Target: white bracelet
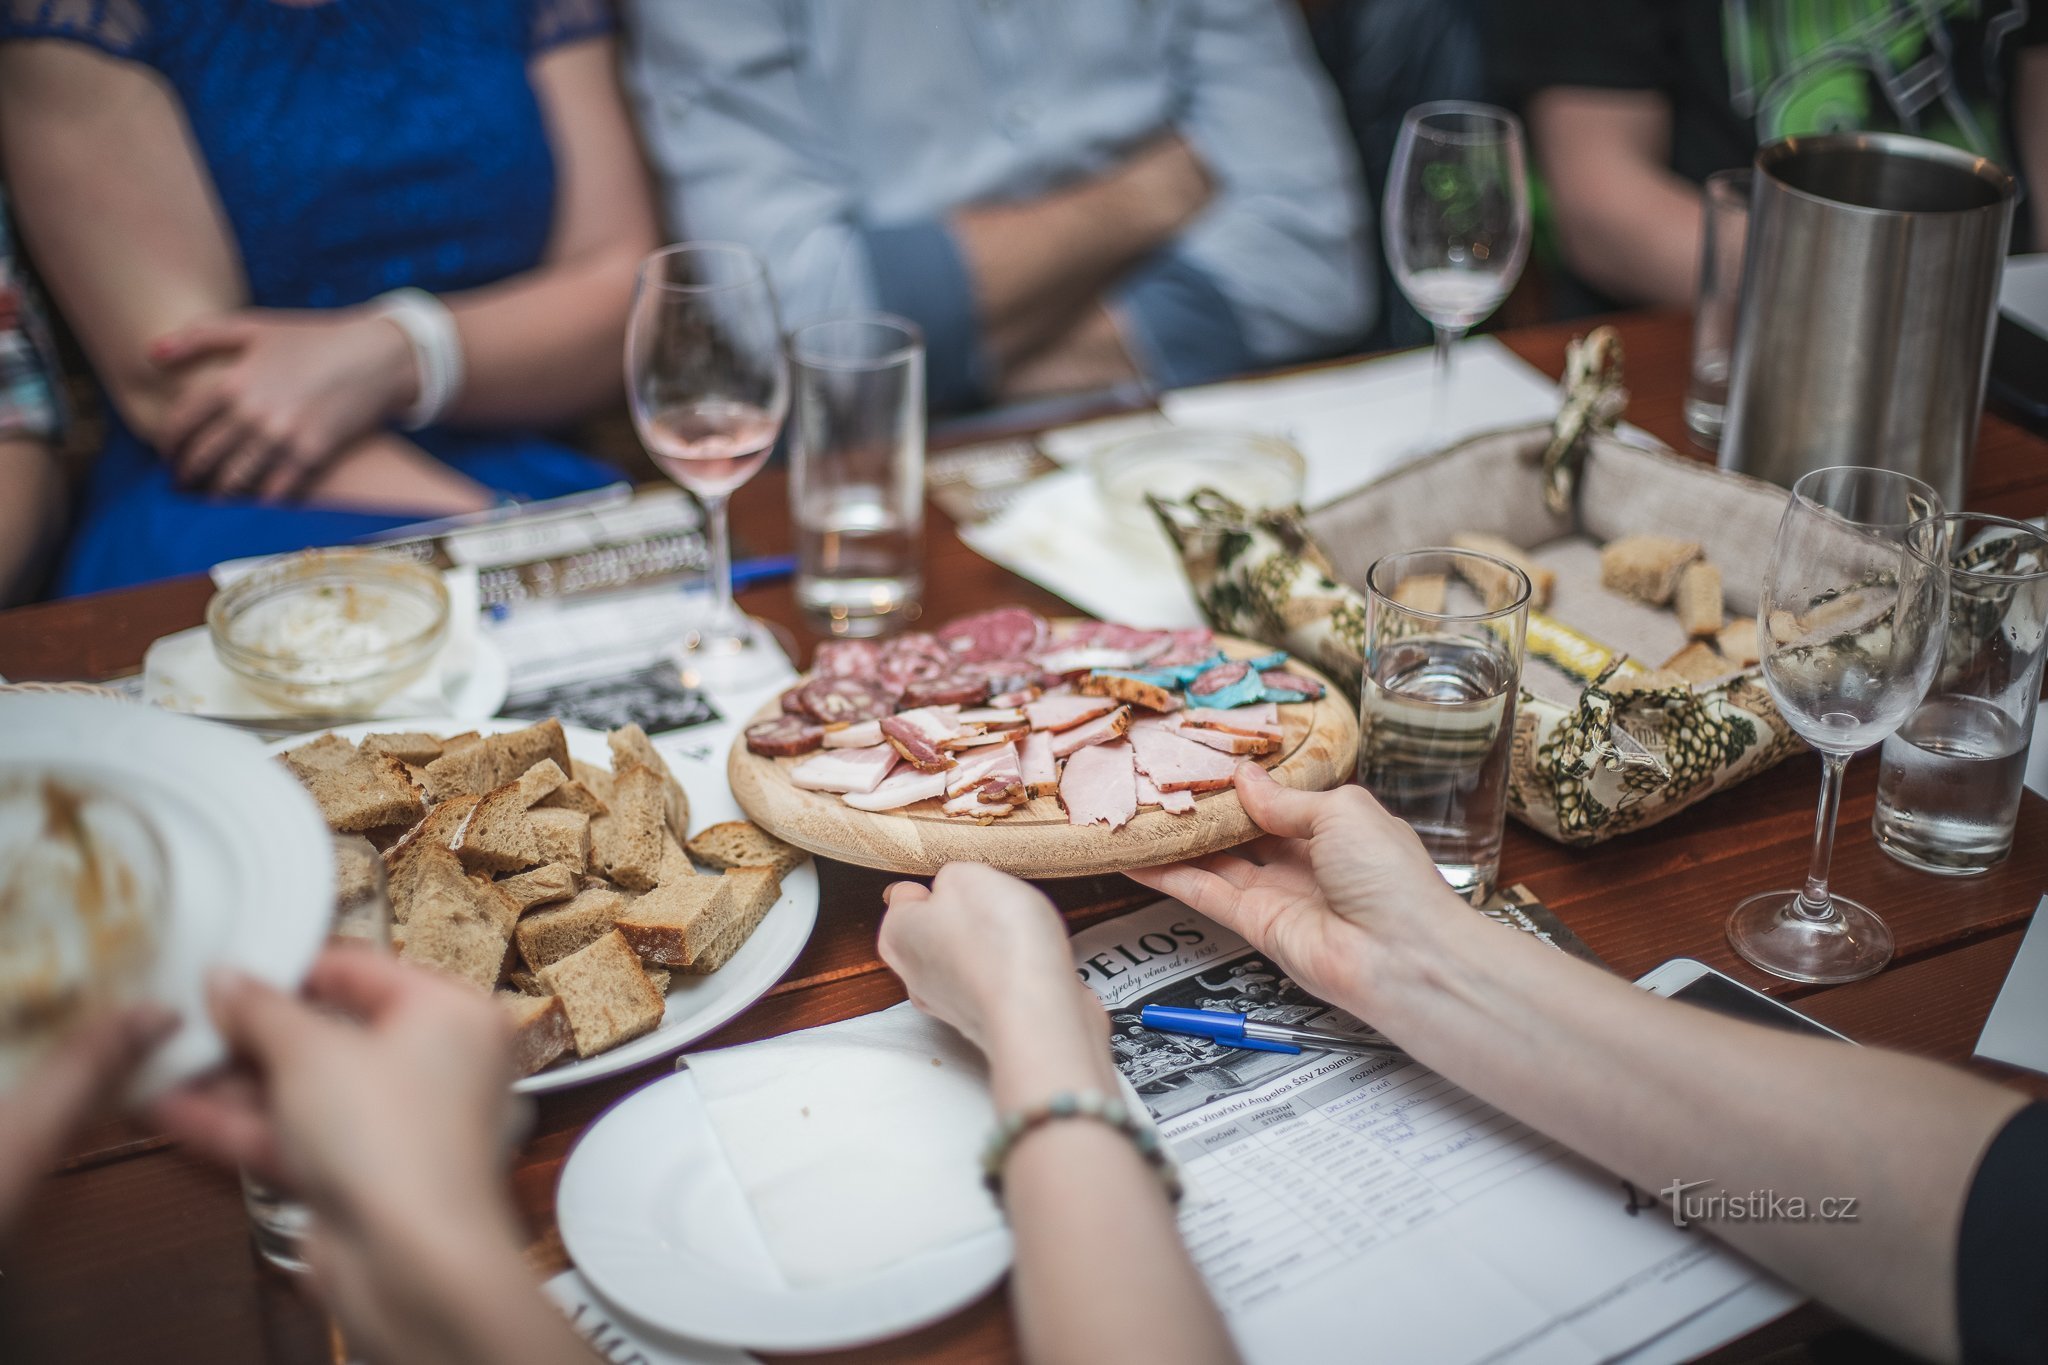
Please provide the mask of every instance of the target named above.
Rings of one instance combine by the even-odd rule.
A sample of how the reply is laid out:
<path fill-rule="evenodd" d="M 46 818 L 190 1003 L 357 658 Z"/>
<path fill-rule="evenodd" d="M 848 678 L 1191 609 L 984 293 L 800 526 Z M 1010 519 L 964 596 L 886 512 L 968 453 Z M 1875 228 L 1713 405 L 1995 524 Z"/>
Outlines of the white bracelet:
<path fill-rule="evenodd" d="M 451 311 L 437 297 L 419 288 L 407 287 L 385 293 L 372 301 L 372 312 L 395 323 L 407 336 L 414 354 L 418 386 L 417 400 L 400 418 L 406 430 L 418 430 L 434 423 L 452 402 L 462 386 L 464 362 L 459 333 Z"/>

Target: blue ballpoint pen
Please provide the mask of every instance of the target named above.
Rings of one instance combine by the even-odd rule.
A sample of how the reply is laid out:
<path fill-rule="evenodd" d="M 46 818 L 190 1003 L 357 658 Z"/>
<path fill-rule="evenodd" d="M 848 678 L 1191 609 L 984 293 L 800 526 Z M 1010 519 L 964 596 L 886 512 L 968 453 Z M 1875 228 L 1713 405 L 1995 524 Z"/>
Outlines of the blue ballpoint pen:
<path fill-rule="evenodd" d="M 1150 1029 L 1210 1038 L 1222 1044 L 1243 1049 L 1297 1054 L 1309 1048 L 1331 1051 L 1403 1058 L 1406 1054 L 1390 1044 L 1374 1042 L 1349 1034 L 1254 1021 L 1245 1014 L 1149 1005 L 1141 1009 L 1140 1023 Z"/>

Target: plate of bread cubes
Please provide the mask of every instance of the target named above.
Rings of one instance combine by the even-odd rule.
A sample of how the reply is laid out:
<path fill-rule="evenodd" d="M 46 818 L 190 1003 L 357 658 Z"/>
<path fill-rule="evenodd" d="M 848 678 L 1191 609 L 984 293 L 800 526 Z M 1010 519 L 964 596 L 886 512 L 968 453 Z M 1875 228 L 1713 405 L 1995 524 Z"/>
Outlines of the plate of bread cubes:
<path fill-rule="evenodd" d="M 521 1092 L 556 1091 L 609 1076 L 675 1052 L 736 1016 L 778 982 L 810 937 L 819 904 L 818 878 L 809 856 L 743 820 L 720 771 L 672 768 L 637 725 L 603 733 L 549 721 L 450 721 L 364 722 L 270 746 L 314 798 L 332 830 L 360 834 L 382 852 L 392 907 L 392 941 L 399 958 L 452 975 L 496 996 L 515 1021 Z"/>

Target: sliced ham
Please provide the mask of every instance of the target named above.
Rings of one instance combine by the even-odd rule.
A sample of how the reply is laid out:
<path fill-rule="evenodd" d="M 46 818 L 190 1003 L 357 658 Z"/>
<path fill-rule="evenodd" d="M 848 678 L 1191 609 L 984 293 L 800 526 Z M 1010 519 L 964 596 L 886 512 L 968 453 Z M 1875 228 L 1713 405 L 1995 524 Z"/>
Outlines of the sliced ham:
<path fill-rule="evenodd" d="M 885 743 L 879 720 L 873 720 L 826 731 L 823 742 L 824 747 L 830 749 L 855 748 L 869 748 Z"/>
<path fill-rule="evenodd" d="M 1136 775 L 1137 796 L 1140 807 L 1159 807 L 1173 814 L 1191 813 L 1195 808 L 1195 799 L 1192 793 L 1185 791 L 1162 793 L 1143 772 Z"/>
<path fill-rule="evenodd" d="M 1052 751 L 1055 758 L 1064 759 L 1084 748 L 1118 740 L 1129 730 L 1131 723 L 1131 711 L 1121 707 L 1105 716 L 1069 730 L 1063 731 L 1052 737 Z"/>
<path fill-rule="evenodd" d="M 892 718 L 916 729 L 936 744 L 959 734 L 965 728 L 959 721 L 960 708 L 955 706 L 932 706 L 908 709 L 898 713 Z"/>
<path fill-rule="evenodd" d="M 942 747 L 953 752 L 981 747 L 1016 744 L 1028 733 L 1021 729 L 1007 729 L 981 733 L 965 733 L 945 741 Z"/>
<path fill-rule="evenodd" d="M 1020 708 L 1027 703 L 1036 700 L 1042 691 L 1036 685 L 1025 688 L 992 696 L 989 700 L 991 706 L 997 708 Z"/>
<path fill-rule="evenodd" d="M 870 812 L 881 812 L 899 809 L 924 801 L 945 796 L 947 774 L 943 772 L 925 773 L 910 767 L 896 772 L 871 792 L 842 795 L 841 799 L 852 808 Z"/>
<path fill-rule="evenodd" d="M 1167 649 L 1149 661 L 1152 667 L 1160 668 L 1198 663 L 1210 657 L 1215 651 L 1213 631 L 1205 627 L 1171 631 L 1171 643 Z"/>
<path fill-rule="evenodd" d="M 941 745 L 963 731 L 945 712 L 927 707 L 883 718 L 879 725 L 889 746 L 907 762 L 921 771 L 939 772 L 953 765 L 954 761 Z"/>
<path fill-rule="evenodd" d="M 1021 746 L 1020 765 L 1028 795 L 1035 797 L 1051 795 L 1058 789 L 1058 764 L 1052 750 L 1052 735 L 1044 732 L 1033 732 L 1025 738 Z"/>
<path fill-rule="evenodd" d="M 863 749 L 837 749 L 818 752 L 789 770 L 790 779 L 798 787 L 807 790 L 838 793 L 869 793 L 882 784 L 896 764 L 897 752 L 886 744 Z"/>
<path fill-rule="evenodd" d="M 1106 824 L 1112 829 L 1120 828 L 1134 818 L 1138 808 L 1134 752 L 1131 743 L 1121 741 L 1085 747 L 1068 760 L 1059 784 L 1059 795 L 1072 825 Z"/>
<path fill-rule="evenodd" d="M 1277 703 L 1268 701 L 1231 709 L 1190 708 L 1181 717 L 1186 725 L 1279 740 L 1285 736 Z"/>
<path fill-rule="evenodd" d="M 1039 731 L 1063 731 L 1111 713 L 1118 706 L 1114 698 L 1071 695 L 1048 695 L 1034 702 L 1027 703 L 1023 709 L 1032 730 Z"/>
<path fill-rule="evenodd" d="M 1162 633 L 1161 639 L 1140 648 L 1119 648 L 1096 645 L 1060 648 L 1036 656 L 1037 664 L 1048 673 L 1061 675 L 1087 672 L 1098 669 L 1131 669 L 1140 667 L 1164 650 L 1168 642 Z"/>
<path fill-rule="evenodd" d="M 1132 731 L 1131 738 L 1137 767 L 1149 777 L 1161 793 L 1216 790 L 1230 785 L 1238 760 L 1159 727 L 1143 727 Z"/>
<path fill-rule="evenodd" d="M 1021 801 L 1023 784 L 1022 772 L 1015 749 L 1006 746 L 1000 749 L 963 758 L 947 775 L 946 794 L 956 796 L 994 780 L 1005 789 L 1015 788 Z"/>
<path fill-rule="evenodd" d="M 1185 739 L 1226 754 L 1241 756 L 1258 755 L 1272 752 L 1280 746 L 1279 737 L 1246 734 L 1183 724 L 1172 732 Z"/>
<path fill-rule="evenodd" d="M 1025 727 L 1028 723 L 1026 713 L 1019 707 L 984 707 L 961 710 L 955 718 L 960 725 L 980 728 L 984 730 L 1008 729 Z"/>

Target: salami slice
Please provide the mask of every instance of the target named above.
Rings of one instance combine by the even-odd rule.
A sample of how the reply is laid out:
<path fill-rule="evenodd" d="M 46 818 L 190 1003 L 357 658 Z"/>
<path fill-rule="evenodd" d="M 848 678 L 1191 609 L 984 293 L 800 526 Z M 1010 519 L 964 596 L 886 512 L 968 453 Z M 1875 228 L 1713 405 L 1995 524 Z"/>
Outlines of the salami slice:
<path fill-rule="evenodd" d="M 1033 654 L 1050 639 L 1050 626 L 1038 613 L 1019 607 L 1004 607 L 957 619 L 939 630 L 938 637 L 956 660 L 968 662 L 1019 658 Z"/>
<path fill-rule="evenodd" d="M 894 697 L 880 685 L 849 678 L 815 677 L 799 689 L 804 714 L 824 725 L 849 724 L 878 719 L 894 714 Z"/>
<path fill-rule="evenodd" d="M 780 706 L 782 711 L 786 716 L 807 717 L 801 694 L 802 690 L 801 686 L 789 688 L 780 695 Z"/>
<path fill-rule="evenodd" d="M 1244 679 L 1251 670 L 1249 664 L 1242 662 L 1232 662 L 1218 665 L 1205 671 L 1190 682 L 1187 689 L 1190 695 L 1200 697 L 1211 696 Z"/>
<path fill-rule="evenodd" d="M 835 640 L 820 644 L 815 653 L 813 664 L 814 677 L 847 678 L 863 681 L 875 681 L 879 676 L 881 648 L 869 640 Z"/>
<path fill-rule="evenodd" d="M 956 661 L 944 645 L 927 632 L 911 632 L 890 641 L 881 648 L 877 668 L 878 681 L 900 693 L 914 683 L 933 680 L 957 668 Z"/>
<path fill-rule="evenodd" d="M 1004 659 L 978 662 L 964 666 L 959 671 L 979 676 L 985 680 L 991 695 L 1019 691 L 1036 686 L 1042 675 L 1037 665 L 1028 659 Z"/>
<path fill-rule="evenodd" d="M 1263 672 L 1260 676 L 1269 700 L 1280 701 L 1312 700 L 1322 697 L 1323 689 L 1318 683 L 1282 669 L 1272 669 Z"/>
<path fill-rule="evenodd" d="M 823 727 L 808 722 L 799 717 L 786 715 L 750 725 L 745 732 L 746 743 L 751 752 L 766 757 L 793 757 L 819 749 L 825 733 Z"/>
<path fill-rule="evenodd" d="M 958 705 L 981 705 L 990 695 L 989 681 L 978 672 L 963 670 L 908 684 L 901 699 L 906 707 Z"/>

